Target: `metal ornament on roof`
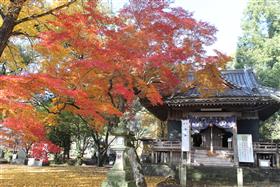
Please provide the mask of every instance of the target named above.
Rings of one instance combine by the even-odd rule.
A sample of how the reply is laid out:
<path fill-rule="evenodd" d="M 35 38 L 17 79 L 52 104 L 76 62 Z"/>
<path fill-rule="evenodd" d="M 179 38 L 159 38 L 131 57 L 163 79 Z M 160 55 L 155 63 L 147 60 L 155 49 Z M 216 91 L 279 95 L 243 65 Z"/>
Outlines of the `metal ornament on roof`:
<path fill-rule="evenodd" d="M 189 117 L 190 123 L 191 123 L 192 133 L 198 133 L 202 130 L 206 129 L 211 125 L 213 125 L 217 127 L 225 129 L 225 130 L 230 132 L 233 127 L 235 126 L 236 119 L 237 118 L 233 116 L 227 117 L 195 117 L 191 116 L 193 117 Z"/>

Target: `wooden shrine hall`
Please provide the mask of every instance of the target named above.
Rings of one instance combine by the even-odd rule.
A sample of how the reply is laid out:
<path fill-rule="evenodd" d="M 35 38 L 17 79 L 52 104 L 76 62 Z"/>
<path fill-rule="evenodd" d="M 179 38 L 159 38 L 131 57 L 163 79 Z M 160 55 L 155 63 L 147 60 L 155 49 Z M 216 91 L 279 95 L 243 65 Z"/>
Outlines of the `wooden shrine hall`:
<path fill-rule="evenodd" d="M 280 109 L 280 92 L 272 88 L 265 87 L 259 84 L 253 71 L 249 69 L 245 70 L 229 70 L 221 71 L 221 76 L 228 85 L 228 89 L 222 92 L 207 98 L 201 97 L 198 91 L 194 88 L 184 93 L 179 93 L 171 97 L 165 98 L 163 105 L 149 108 L 150 111 L 162 120 L 167 122 L 167 136 L 165 140 L 154 140 L 151 144 L 151 152 L 150 156 L 153 163 L 166 163 L 175 164 L 183 161 L 191 165 L 237 166 L 241 164 L 267 166 L 279 166 L 279 157 L 280 145 L 274 143 L 260 142 L 259 127 L 260 121 L 264 121 Z"/>

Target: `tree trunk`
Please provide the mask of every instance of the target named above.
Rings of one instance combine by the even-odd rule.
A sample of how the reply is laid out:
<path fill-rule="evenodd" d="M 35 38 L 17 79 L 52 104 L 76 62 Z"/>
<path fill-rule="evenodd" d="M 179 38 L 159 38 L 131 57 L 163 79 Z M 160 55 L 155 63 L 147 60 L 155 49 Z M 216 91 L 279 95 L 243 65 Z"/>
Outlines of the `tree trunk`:
<path fill-rule="evenodd" d="M 142 168 L 142 166 L 140 162 L 140 160 L 136 152 L 135 148 L 132 147 L 131 146 L 127 152 L 127 156 L 132 167 L 134 179 L 135 179 L 137 187 L 147 187 L 147 183 L 146 183 Z"/>
<path fill-rule="evenodd" d="M 70 159 L 70 149 L 66 148 L 68 149 L 64 148 L 63 155 L 63 160 Z"/>
<path fill-rule="evenodd" d="M 16 25 L 16 20 L 17 20 L 22 7 L 26 0 L 13 0 L 15 1 L 10 1 L 10 4 L 8 8 L 8 13 L 4 16 L 2 25 L 0 28 L 0 58 L 2 55 L 4 50 L 7 45 L 9 39 L 12 34 L 13 30 Z"/>
<path fill-rule="evenodd" d="M 106 150 L 100 151 L 99 149 L 97 159 L 97 166 L 99 167 L 103 167 L 104 165 L 105 160 L 106 162 L 107 157 Z"/>
<path fill-rule="evenodd" d="M 104 163 L 103 162 L 103 158 L 101 154 L 98 154 L 97 159 L 97 166 L 99 167 L 103 167 Z"/>
<path fill-rule="evenodd" d="M 79 153 L 77 157 L 77 160 L 76 165 L 80 166 L 81 164 L 82 166 L 82 157 L 80 153 Z"/>

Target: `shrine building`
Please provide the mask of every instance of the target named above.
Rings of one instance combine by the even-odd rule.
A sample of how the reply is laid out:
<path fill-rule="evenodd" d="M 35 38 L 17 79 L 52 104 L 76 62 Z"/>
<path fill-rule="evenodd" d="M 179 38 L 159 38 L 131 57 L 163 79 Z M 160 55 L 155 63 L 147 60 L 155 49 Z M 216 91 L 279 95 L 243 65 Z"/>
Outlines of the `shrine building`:
<path fill-rule="evenodd" d="M 221 76 L 224 80 L 228 88 L 224 91 L 208 97 L 201 97 L 199 92 L 195 88 L 191 89 L 184 93 L 178 93 L 164 99 L 164 104 L 160 106 L 154 106 L 147 109 L 160 119 L 167 122 L 167 137 L 163 140 L 152 141 L 150 157 L 153 163 L 165 163 L 174 164 L 183 162 L 192 165 L 238 166 L 244 164 L 255 166 L 272 167 L 279 167 L 279 158 L 280 144 L 261 141 L 259 131 L 260 122 L 267 119 L 280 109 L 280 92 L 272 88 L 262 86 L 258 81 L 253 71 L 249 69 L 241 70 L 229 70 L 221 71 Z"/>

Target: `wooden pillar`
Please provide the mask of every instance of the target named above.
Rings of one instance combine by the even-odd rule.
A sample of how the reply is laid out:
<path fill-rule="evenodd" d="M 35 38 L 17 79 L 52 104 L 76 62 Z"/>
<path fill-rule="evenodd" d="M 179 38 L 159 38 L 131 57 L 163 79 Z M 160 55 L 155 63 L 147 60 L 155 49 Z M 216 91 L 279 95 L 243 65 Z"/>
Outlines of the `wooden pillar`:
<path fill-rule="evenodd" d="M 214 125 L 210 124 L 211 133 L 210 134 L 210 151 L 212 154 L 214 150 L 213 149 L 213 126 Z"/>
<path fill-rule="evenodd" d="M 151 155 L 151 162 L 154 163 L 155 163 L 154 156 L 154 152 L 152 150 Z"/>
<path fill-rule="evenodd" d="M 169 157 L 170 161 L 169 159 L 170 165 L 173 163 L 173 151 L 171 149 L 170 154 L 169 156 L 171 157 Z"/>
<path fill-rule="evenodd" d="M 232 139 L 233 146 L 234 156 L 234 164 L 235 166 L 239 166 L 238 152 L 237 145 L 237 127 L 236 122 L 234 126 L 232 129 L 233 136 Z"/>
<path fill-rule="evenodd" d="M 167 160 L 167 156 L 168 152 L 164 152 L 164 163 L 165 163 L 169 162 Z"/>
<path fill-rule="evenodd" d="M 254 166 L 257 166 L 258 164 L 257 154 L 254 150 Z"/>
<path fill-rule="evenodd" d="M 279 144 L 277 142 L 276 147 L 277 147 L 276 152 L 276 167 L 279 168 L 280 168 L 280 162 L 279 158 L 280 154 L 279 156 L 280 153 L 279 150 L 280 152 L 279 148 Z"/>
<path fill-rule="evenodd" d="M 158 152 L 155 152 L 155 162 L 153 163 L 157 164 L 158 160 Z"/>
<path fill-rule="evenodd" d="M 181 149 L 181 163 L 184 164 L 190 164 L 191 162 L 191 129 L 191 124 L 189 119 L 185 120 L 182 120 L 182 132 Z"/>
<path fill-rule="evenodd" d="M 276 156 L 276 167 L 279 168 L 280 168 L 280 164 L 279 161 L 280 163 L 279 157 L 279 153 L 277 151 Z"/>

